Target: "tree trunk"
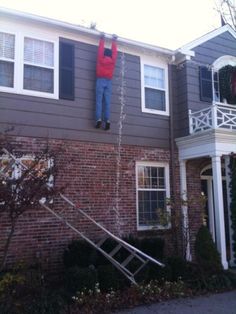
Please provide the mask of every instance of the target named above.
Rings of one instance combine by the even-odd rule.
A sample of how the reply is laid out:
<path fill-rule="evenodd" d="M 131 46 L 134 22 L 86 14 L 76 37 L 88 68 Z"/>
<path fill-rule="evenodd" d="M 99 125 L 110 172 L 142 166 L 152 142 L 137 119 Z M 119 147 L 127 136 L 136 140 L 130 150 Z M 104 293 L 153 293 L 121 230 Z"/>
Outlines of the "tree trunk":
<path fill-rule="evenodd" d="M 18 217 L 14 217 L 16 218 L 12 218 L 11 223 L 11 228 L 7 238 L 5 246 L 3 252 L 3 257 L 0 267 L 0 272 L 4 270 L 6 263 L 8 255 L 9 247 L 15 231 L 15 227 L 17 222 Z"/>

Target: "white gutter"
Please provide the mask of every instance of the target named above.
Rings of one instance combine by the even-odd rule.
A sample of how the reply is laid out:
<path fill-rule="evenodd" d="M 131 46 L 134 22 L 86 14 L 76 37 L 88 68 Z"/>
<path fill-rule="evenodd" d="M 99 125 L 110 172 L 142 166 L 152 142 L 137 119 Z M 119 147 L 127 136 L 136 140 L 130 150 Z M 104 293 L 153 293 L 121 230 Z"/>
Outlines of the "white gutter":
<path fill-rule="evenodd" d="M 36 15 L 15 10 L 6 8 L 0 7 L 0 15 L 3 15 L 35 22 L 46 24 L 54 27 L 58 27 L 69 31 L 73 31 L 88 35 L 92 37 L 96 37 L 100 36 L 100 31 L 77 25 L 66 22 L 61 21 Z M 119 37 L 118 40 L 121 43 L 131 46 L 148 50 L 159 53 L 164 55 L 173 56 L 175 51 L 169 49 L 163 48 L 157 46 L 146 44 L 141 42 L 123 38 Z M 106 37 L 110 39 L 112 38 L 112 35 L 106 33 Z"/>

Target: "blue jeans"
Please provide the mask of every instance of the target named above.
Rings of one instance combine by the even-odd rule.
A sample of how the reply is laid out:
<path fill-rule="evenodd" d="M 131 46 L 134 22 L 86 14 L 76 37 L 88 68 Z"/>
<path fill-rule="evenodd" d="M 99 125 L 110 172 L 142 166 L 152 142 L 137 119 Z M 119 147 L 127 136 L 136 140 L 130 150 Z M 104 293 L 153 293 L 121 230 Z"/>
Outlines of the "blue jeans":
<path fill-rule="evenodd" d="M 102 119 L 103 99 L 104 101 L 104 106 L 105 104 L 104 113 L 104 121 L 107 122 L 110 118 L 110 104 L 112 89 L 112 81 L 111 79 L 101 78 L 97 78 L 96 85 L 96 121 L 100 120 Z"/>

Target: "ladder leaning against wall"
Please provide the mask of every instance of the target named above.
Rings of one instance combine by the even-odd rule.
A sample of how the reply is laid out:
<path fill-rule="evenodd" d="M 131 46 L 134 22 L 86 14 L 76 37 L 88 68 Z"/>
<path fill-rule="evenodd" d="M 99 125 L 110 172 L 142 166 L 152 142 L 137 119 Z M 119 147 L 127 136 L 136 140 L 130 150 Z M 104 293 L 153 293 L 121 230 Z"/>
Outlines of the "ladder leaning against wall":
<path fill-rule="evenodd" d="M 108 230 L 100 223 L 96 221 L 82 209 L 72 202 L 68 197 L 61 193 L 59 193 L 59 197 L 64 203 L 63 209 L 60 211 L 53 209 L 53 205 L 44 198 L 39 201 L 40 205 L 71 229 L 83 239 L 87 242 L 104 256 L 122 273 L 133 283 L 136 284 L 135 277 L 148 262 L 152 262 L 157 265 L 163 267 L 166 265 L 148 255 L 115 235 Z M 0 169 L 0 176 L 5 177 L 10 168 L 14 167 L 15 163 L 20 164 L 23 170 L 29 171 L 28 167 L 6 149 L 2 148 L 3 157 L 8 159 L 9 161 L 6 165 Z M 97 228 L 101 235 L 100 241 L 96 241 L 84 232 L 80 231 L 75 224 L 75 217 L 81 218 L 92 228 Z M 109 252 L 105 248 L 105 244 L 108 239 L 113 239 L 114 246 Z M 121 260 L 121 256 L 123 256 L 124 260 Z M 131 263 L 131 261 L 135 261 L 135 263 Z"/>

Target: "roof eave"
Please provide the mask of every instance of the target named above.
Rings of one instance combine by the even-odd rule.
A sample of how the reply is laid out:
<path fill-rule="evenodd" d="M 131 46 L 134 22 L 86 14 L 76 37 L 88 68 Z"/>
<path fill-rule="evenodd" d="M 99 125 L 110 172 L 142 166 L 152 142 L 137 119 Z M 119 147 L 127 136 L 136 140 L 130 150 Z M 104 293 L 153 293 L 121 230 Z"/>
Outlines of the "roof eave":
<path fill-rule="evenodd" d="M 61 28 L 68 31 L 77 32 L 91 37 L 96 38 L 100 35 L 100 31 L 82 26 L 73 24 L 66 22 L 40 16 L 11 9 L 0 7 L 0 14 L 5 14 L 3 15 L 22 19 L 23 20 L 35 22 L 45 24 L 50 26 L 55 27 Z M 155 52 L 164 55 L 172 57 L 174 55 L 174 51 L 169 49 L 164 48 L 136 41 L 120 37 L 118 39 L 120 43 L 131 46 L 135 48 L 139 48 Z M 107 39 L 112 39 L 112 34 L 106 34 Z"/>

